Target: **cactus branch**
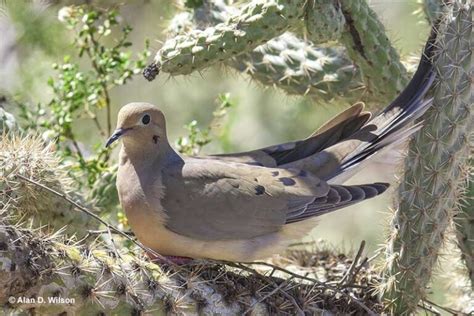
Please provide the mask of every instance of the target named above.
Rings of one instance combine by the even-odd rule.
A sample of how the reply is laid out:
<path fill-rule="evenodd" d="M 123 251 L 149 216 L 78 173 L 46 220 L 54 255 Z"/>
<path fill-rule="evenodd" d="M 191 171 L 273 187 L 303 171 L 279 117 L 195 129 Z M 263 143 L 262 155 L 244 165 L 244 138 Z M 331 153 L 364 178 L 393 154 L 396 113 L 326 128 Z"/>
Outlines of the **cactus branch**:
<path fill-rule="evenodd" d="M 368 89 L 367 99 L 376 102 L 384 102 L 394 98 L 406 85 L 408 78 L 406 70 L 400 62 L 398 55 L 385 34 L 383 26 L 365 1 L 344 1 L 338 2 L 323 0 L 301 1 L 260 1 L 254 0 L 244 7 L 241 11 L 226 5 L 224 1 L 204 1 L 202 6 L 194 9 L 197 29 L 188 30 L 193 25 L 186 17 L 186 12 L 180 15 L 169 25 L 176 36 L 167 40 L 157 54 L 154 63 L 144 71 L 145 77 L 151 81 L 160 70 L 174 75 L 185 74 L 205 68 L 217 62 L 225 62 L 240 71 L 249 73 L 253 78 L 267 85 L 276 85 L 290 94 L 308 94 L 326 100 L 343 95 L 342 91 L 347 90 L 352 92 L 363 86 L 358 80 L 359 75 L 348 59 L 344 57 L 344 51 L 336 48 L 317 49 L 311 43 L 303 43 L 294 36 L 289 35 L 285 38 L 279 35 L 299 24 L 299 18 L 304 18 L 310 41 L 317 43 L 338 39 L 346 46 L 349 55 L 361 70 L 363 80 Z M 322 62 L 327 67 L 310 68 Z M 264 44 L 273 39 L 273 43 Z"/>
<path fill-rule="evenodd" d="M 341 0 L 342 11 L 346 20 L 345 30 L 342 34 L 341 41 L 346 47 L 349 55 L 362 72 L 362 77 L 372 98 L 382 101 L 389 101 L 395 98 L 408 82 L 408 78 L 406 70 L 400 61 L 399 55 L 392 46 L 385 33 L 384 25 L 378 20 L 376 13 L 368 6 L 367 1 L 361 1 Z"/>
<path fill-rule="evenodd" d="M 279 88 L 291 95 L 308 95 L 316 101 L 328 101 L 336 99 L 349 103 L 363 100 L 369 103 L 370 99 L 365 98 L 364 87 L 358 69 L 347 56 L 346 51 L 343 47 L 317 47 L 312 44 L 299 38 L 289 31 L 259 46 L 249 53 L 244 53 L 230 59 L 225 60 L 224 63 L 241 73 L 246 73 L 253 79 L 262 84 Z M 237 8 L 226 4 L 224 0 L 207 0 L 199 7 L 194 9 L 192 13 L 187 11 L 177 14 L 170 22 L 166 31 L 169 38 L 188 32 L 194 28 L 201 29 L 224 22 L 233 14 L 239 12 Z M 329 34 L 329 33 L 320 31 L 320 33 Z"/>
<path fill-rule="evenodd" d="M 275 0 L 267 1 L 255 0 L 247 4 L 237 14 L 230 17 L 227 21 L 202 30 L 194 30 L 183 35 L 179 35 L 166 41 L 163 46 L 156 55 L 154 62 L 159 71 L 170 73 L 174 75 L 187 74 L 207 67 L 213 64 L 252 50 L 259 45 L 283 33 L 295 24 L 303 16 L 307 0 Z"/>
<path fill-rule="evenodd" d="M 437 51 L 434 62 L 437 73 L 437 82 L 433 90 L 433 106 L 422 116 L 423 126 L 409 143 L 409 152 L 405 162 L 405 173 L 399 189 L 399 205 L 392 221 L 392 234 L 388 243 L 383 295 L 389 311 L 394 314 L 407 314 L 414 313 L 418 302 L 426 296 L 425 289 L 429 281 L 441 247 L 443 243 L 445 232 L 456 208 L 458 188 L 462 180 L 463 170 L 469 154 L 469 136 L 473 129 L 474 121 L 470 86 L 471 82 L 470 71 L 471 61 L 470 36 L 472 27 L 471 6 L 468 1 L 455 0 L 449 8 L 440 27 L 436 43 Z"/>

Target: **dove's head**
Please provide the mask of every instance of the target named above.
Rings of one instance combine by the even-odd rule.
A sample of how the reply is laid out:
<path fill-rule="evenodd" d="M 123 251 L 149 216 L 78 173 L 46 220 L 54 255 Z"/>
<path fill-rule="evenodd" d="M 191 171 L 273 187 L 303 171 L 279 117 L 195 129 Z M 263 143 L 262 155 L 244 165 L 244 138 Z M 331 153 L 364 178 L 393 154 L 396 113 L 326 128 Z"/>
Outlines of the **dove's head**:
<path fill-rule="evenodd" d="M 168 145 L 166 133 L 166 127 L 165 118 L 162 112 L 152 104 L 146 103 L 138 102 L 136 103 L 129 103 L 121 108 L 118 115 L 117 128 L 107 141 L 106 146 L 107 147 L 117 140 L 122 139 L 125 147 L 136 148 L 142 150 L 150 149 L 156 152 L 156 147 L 163 147 L 159 145 Z"/>

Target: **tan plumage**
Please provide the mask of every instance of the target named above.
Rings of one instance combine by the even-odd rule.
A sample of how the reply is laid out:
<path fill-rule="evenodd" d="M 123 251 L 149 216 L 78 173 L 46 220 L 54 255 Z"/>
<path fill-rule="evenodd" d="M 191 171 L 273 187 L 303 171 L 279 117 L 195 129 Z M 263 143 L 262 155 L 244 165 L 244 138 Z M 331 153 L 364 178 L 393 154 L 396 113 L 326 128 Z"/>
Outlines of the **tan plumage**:
<path fill-rule="evenodd" d="M 202 157 L 182 157 L 172 149 L 167 139 L 165 118 L 162 112 L 149 103 L 130 103 L 120 110 L 116 131 L 109 140 L 108 145 L 119 138 L 123 140 L 117 181 L 117 185 L 121 204 L 125 211 L 132 229 L 142 243 L 163 255 L 184 256 L 194 258 L 207 258 L 237 261 L 248 261 L 265 257 L 283 250 L 291 241 L 301 238 L 313 227 L 318 216 L 376 196 L 384 192 L 388 186 L 384 183 L 344 186 L 343 182 L 363 167 L 370 158 L 406 139 L 416 128 L 412 123 L 426 110 L 431 101 L 423 98 L 434 77 L 430 59 L 432 48 L 428 43 L 415 77 L 398 98 L 381 113 L 372 119 L 368 112 L 364 112 L 362 103 L 356 104 L 330 121 L 306 139 L 248 152 Z"/>

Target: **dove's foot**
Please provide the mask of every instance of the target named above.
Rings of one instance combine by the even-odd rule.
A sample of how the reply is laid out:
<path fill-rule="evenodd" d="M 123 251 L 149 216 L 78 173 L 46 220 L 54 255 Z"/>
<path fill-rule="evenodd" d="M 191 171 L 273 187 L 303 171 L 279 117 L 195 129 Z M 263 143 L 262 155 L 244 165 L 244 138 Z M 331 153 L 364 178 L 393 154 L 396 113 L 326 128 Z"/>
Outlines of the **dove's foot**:
<path fill-rule="evenodd" d="M 153 263 L 160 264 L 168 264 L 171 262 L 177 265 L 183 265 L 188 263 L 192 261 L 193 259 L 188 257 L 174 256 L 157 256 L 149 252 L 146 252 L 147 255 Z"/>

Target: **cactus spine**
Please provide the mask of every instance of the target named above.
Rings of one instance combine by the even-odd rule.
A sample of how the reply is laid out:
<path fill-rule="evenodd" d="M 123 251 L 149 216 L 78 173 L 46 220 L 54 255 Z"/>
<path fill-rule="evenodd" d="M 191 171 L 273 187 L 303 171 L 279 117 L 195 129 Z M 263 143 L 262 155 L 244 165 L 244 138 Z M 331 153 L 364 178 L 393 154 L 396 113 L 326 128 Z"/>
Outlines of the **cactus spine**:
<path fill-rule="evenodd" d="M 472 131 L 474 120 L 472 106 L 469 69 L 471 64 L 470 35 L 472 26 L 470 2 L 457 0 L 453 4 L 444 18 L 436 44 L 438 48 L 435 63 L 438 81 L 433 89 L 434 98 L 433 105 L 422 118 L 424 126 L 416 134 L 409 144 L 409 152 L 405 162 L 405 174 L 399 189 L 399 206 L 392 221 L 392 233 L 388 242 L 383 295 L 387 308 L 392 314 L 409 314 L 415 312 L 418 303 L 425 295 L 425 288 L 429 281 L 447 228 L 456 206 L 456 193 L 462 178 L 462 167 L 466 162 L 469 152 L 469 135 Z"/>

